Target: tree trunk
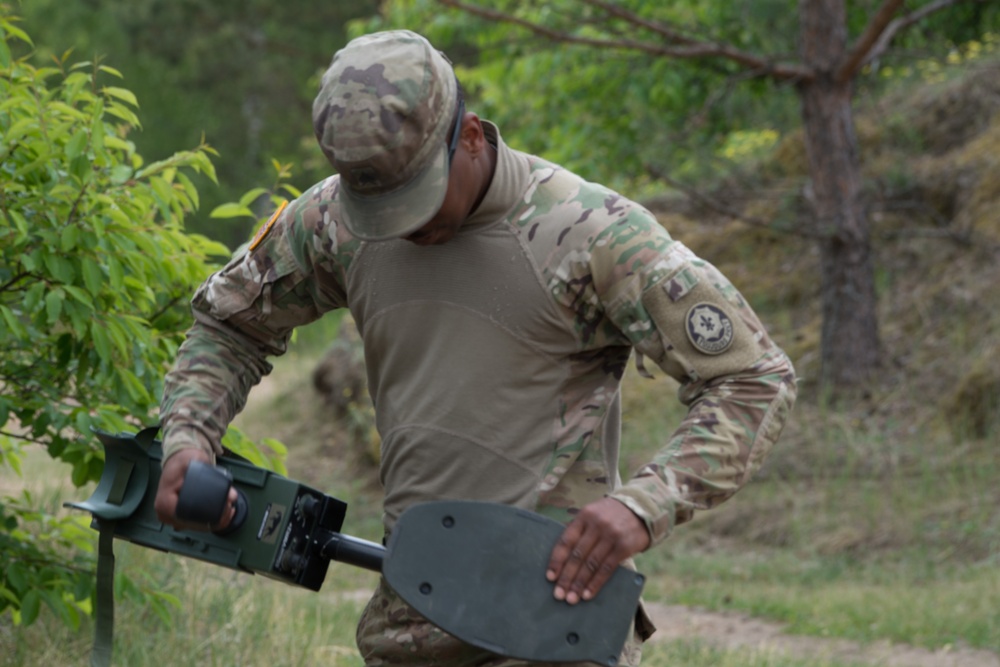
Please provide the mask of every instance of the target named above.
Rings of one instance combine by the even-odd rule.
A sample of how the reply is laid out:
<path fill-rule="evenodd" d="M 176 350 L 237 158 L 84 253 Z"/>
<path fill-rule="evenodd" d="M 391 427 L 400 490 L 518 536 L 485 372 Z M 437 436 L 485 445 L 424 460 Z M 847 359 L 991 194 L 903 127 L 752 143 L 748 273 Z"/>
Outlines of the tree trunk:
<path fill-rule="evenodd" d="M 805 139 L 811 175 L 816 229 L 820 234 L 822 309 L 823 321 L 821 343 L 821 382 L 832 390 L 839 391 L 859 387 L 872 377 L 879 360 L 879 351 L 870 225 L 862 200 L 860 163 L 851 105 L 853 90 L 851 82 L 837 82 L 833 76 L 846 51 L 846 22 L 843 0 L 800 0 L 801 48 L 805 64 L 818 73 L 814 80 L 800 86 Z"/>

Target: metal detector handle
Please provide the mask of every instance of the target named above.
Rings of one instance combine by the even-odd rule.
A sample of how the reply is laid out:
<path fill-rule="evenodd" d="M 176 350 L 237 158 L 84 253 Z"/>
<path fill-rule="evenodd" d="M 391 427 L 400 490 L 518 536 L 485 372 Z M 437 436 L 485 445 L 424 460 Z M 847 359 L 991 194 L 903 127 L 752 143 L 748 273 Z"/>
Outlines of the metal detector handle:
<path fill-rule="evenodd" d="M 386 552 L 386 547 L 380 544 L 338 533 L 328 533 L 325 540 L 322 544 L 318 544 L 321 556 L 328 559 L 349 564 L 376 572 L 381 572 Z"/>
<path fill-rule="evenodd" d="M 232 485 L 232 475 L 224 468 L 210 465 L 197 460 L 190 463 L 178 497 L 175 513 L 178 519 L 203 524 L 215 524 L 221 520 L 226 509 L 229 490 Z M 219 534 L 224 534 L 234 531 L 242 525 L 248 513 L 248 504 L 245 494 L 237 488 L 236 513 L 230 525 Z"/>

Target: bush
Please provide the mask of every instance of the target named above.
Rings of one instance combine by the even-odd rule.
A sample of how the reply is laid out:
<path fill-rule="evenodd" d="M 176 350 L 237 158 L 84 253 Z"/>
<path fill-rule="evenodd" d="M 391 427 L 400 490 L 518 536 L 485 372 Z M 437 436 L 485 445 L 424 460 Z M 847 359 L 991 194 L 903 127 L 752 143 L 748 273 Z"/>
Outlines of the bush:
<path fill-rule="evenodd" d="M 199 195 L 188 174 L 201 173 L 215 180 L 211 148 L 205 144 L 147 165 L 127 136 L 139 123 L 136 98 L 128 89 L 115 85 L 119 72 L 96 61 L 67 65 L 66 56 L 45 67 L 30 64 L 32 42 L 5 5 L 0 5 L 0 428 L 0 464 L 19 472 L 25 446 L 44 446 L 51 457 L 70 465 L 72 482 L 78 487 L 101 476 L 104 455 L 91 430 L 133 430 L 154 423 L 164 375 L 190 323 L 188 301 L 195 288 L 215 268 L 212 258 L 230 254 L 223 245 L 184 231 L 184 219 L 199 206 Z M 65 622 L 75 626 L 89 609 L 93 590 L 93 533 L 87 529 L 89 517 L 59 518 L 35 507 L 40 503 L 26 491 L 18 498 L 0 498 L 0 613 L 10 610 L 14 623 L 32 623 L 44 601 Z M 233 438 L 243 454 L 265 463 L 260 452 L 237 435 Z M 154 608 L 163 599 L 150 590 L 148 597 Z"/>

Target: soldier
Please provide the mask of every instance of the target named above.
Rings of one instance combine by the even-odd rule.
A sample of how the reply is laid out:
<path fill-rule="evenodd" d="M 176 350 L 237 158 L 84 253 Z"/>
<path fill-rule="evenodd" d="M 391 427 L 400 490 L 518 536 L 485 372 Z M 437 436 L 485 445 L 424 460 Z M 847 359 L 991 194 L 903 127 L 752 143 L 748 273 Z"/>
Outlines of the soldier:
<path fill-rule="evenodd" d="M 275 213 L 238 257 L 207 280 L 192 299 L 195 322 L 166 381 L 161 412 L 165 457 L 156 506 L 162 522 L 180 526 L 173 514 L 185 470 L 192 459 L 212 461 L 227 425 L 244 405 L 248 392 L 271 368 L 266 357 L 283 353 L 292 330 L 335 308 L 349 308 L 361 332 L 382 449 L 385 531 L 412 503 L 445 498 L 492 501 L 535 510 L 567 525 L 552 553 L 547 575 L 557 599 L 580 604 L 595 596 L 616 567 L 669 536 L 677 525 L 729 498 L 750 478 L 777 439 L 797 394 L 792 366 L 739 293 L 716 269 L 669 236 L 649 212 L 621 195 L 504 143 L 496 126 L 466 110 L 452 66 L 425 38 L 403 30 L 358 37 L 335 55 L 313 107 L 314 132 L 336 172 Z M 368 665 L 506 665 L 514 662 L 464 644 L 425 622 L 382 583 L 358 623 L 358 645 Z M 632 351 L 677 379 L 688 413 L 655 457 L 625 484 L 619 479 L 620 381 Z M 635 666 L 652 626 L 640 610 L 621 662 Z"/>

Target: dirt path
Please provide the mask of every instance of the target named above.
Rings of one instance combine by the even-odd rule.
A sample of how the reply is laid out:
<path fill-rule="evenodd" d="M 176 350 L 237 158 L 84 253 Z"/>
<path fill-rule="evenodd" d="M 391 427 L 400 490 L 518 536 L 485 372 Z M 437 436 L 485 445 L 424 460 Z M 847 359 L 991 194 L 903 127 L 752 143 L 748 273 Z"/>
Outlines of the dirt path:
<path fill-rule="evenodd" d="M 688 640 L 696 639 L 725 650 L 748 648 L 759 651 L 778 653 L 800 659 L 833 660 L 848 663 L 865 663 L 882 667 L 1000 667 L 1000 656 L 988 651 L 953 647 L 934 651 L 903 645 L 892 645 L 887 640 L 868 645 L 847 640 L 788 635 L 781 624 L 760 620 L 743 614 L 711 612 L 680 606 L 647 603 L 647 609 L 659 629 L 650 641 L 661 642 L 683 639 Z"/>

